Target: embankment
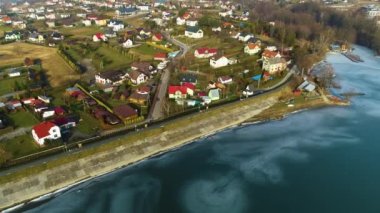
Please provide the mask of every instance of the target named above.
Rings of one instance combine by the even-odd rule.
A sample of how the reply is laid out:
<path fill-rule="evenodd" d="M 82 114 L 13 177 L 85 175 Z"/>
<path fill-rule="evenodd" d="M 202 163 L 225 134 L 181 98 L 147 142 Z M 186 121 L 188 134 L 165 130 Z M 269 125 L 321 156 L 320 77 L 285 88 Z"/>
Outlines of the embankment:
<path fill-rule="evenodd" d="M 146 129 L 133 135 L 127 135 L 108 143 L 50 161 L 42 165 L 37 165 L 0 177 L 0 208 L 6 208 L 17 204 L 54 191 L 85 179 L 98 176 L 112 171 L 116 169 L 160 153 L 174 149 L 206 135 L 215 133 L 229 127 L 240 124 L 246 120 L 255 116 L 274 105 L 282 94 L 286 86 L 282 88 L 256 97 L 220 107 L 175 120 L 160 127 Z"/>

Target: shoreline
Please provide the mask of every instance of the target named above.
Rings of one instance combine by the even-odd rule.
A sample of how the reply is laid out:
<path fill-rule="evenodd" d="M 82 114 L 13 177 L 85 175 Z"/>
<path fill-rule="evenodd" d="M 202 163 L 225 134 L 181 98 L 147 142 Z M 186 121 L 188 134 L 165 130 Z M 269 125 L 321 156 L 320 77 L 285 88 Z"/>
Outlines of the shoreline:
<path fill-rule="evenodd" d="M 27 180 L 24 178 L 9 183 L 8 190 L 13 189 L 11 187 L 20 188 L 20 192 L 12 194 L 6 197 L 4 191 L 0 197 L 6 198 L 0 205 L 3 210 L 11 209 L 17 206 L 21 208 L 25 207 L 28 203 L 35 202 L 42 198 L 45 200 L 53 198 L 60 193 L 70 189 L 84 182 L 116 172 L 123 168 L 142 162 L 169 152 L 175 151 L 180 148 L 216 134 L 222 131 L 244 125 L 250 125 L 267 122 L 273 120 L 273 113 L 269 113 L 275 108 L 279 117 L 283 119 L 292 114 L 302 111 L 313 109 L 319 107 L 336 106 L 339 104 L 329 104 L 322 101 L 320 106 L 304 107 L 291 108 L 284 111 L 276 109 L 276 104 L 283 104 L 271 95 L 266 100 L 250 100 L 238 102 L 243 107 L 239 108 L 234 105 L 232 110 L 218 110 L 225 114 L 225 118 L 212 117 L 201 120 L 199 124 L 192 123 L 189 128 L 181 129 L 179 133 L 183 137 L 178 139 L 178 131 L 168 130 L 163 130 L 157 135 L 142 139 L 134 144 L 125 144 L 115 148 L 112 153 L 100 153 L 96 156 L 90 156 L 75 162 L 68 163 L 63 165 L 58 168 L 49 169 L 42 174 L 43 179 L 51 175 L 62 175 L 64 171 L 75 172 L 68 179 L 58 180 L 57 184 L 47 187 L 50 183 L 41 183 L 41 177 L 36 185 L 42 185 L 46 187 L 37 187 L 27 190 L 35 193 L 24 194 L 23 189 L 19 187 L 35 180 Z M 107 160 L 108 155 L 112 160 L 105 162 L 98 162 L 99 158 Z M 199 115 L 209 115 L 212 111 Z M 122 156 L 116 157 L 118 150 Z M 280 90 L 276 94 L 278 95 L 284 91 Z M 71 171 L 73 170 L 70 166 L 77 169 L 77 171 Z M 35 177 L 39 175 L 31 175 L 31 177 Z M 145 143 L 150 146 L 144 147 Z M 204 126 L 204 130 L 199 127 Z M 230 114 L 223 112 L 228 111 Z"/>

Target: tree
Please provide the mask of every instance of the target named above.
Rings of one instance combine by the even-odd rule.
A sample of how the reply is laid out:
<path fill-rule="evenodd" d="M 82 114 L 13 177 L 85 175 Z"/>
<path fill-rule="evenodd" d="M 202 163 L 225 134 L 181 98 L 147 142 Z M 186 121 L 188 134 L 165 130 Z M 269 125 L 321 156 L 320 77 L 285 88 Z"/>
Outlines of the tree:
<path fill-rule="evenodd" d="M 187 8 L 181 8 L 178 13 L 178 16 L 181 17 L 187 12 Z"/>
<path fill-rule="evenodd" d="M 34 64 L 33 60 L 28 57 L 27 56 L 24 60 L 24 65 L 28 67 L 33 65 Z"/>

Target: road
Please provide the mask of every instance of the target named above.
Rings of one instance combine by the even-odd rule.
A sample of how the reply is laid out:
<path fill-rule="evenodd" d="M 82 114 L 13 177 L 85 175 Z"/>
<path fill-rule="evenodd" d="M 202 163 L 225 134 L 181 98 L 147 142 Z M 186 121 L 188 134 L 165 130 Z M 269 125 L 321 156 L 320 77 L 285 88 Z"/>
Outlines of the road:
<path fill-rule="evenodd" d="M 168 85 L 170 78 L 170 72 L 167 68 L 162 71 L 160 82 L 158 86 L 157 85 L 157 90 L 154 98 L 152 103 L 152 107 L 148 117 L 148 121 L 162 119 L 164 116 L 163 108 L 163 104 L 166 98 L 167 91 Z M 162 32 L 163 36 L 170 42 L 180 47 L 180 53 L 169 63 L 175 63 L 176 60 L 180 58 L 185 56 L 188 51 L 189 51 L 190 47 L 183 43 L 171 37 L 168 33 L 164 32 Z"/>

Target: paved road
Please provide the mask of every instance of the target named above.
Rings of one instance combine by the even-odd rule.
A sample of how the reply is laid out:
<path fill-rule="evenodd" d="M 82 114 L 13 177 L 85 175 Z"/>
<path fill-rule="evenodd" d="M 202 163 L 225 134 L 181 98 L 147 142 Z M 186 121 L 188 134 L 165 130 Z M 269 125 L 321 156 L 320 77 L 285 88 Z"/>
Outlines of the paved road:
<path fill-rule="evenodd" d="M 168 69 L 164 69 L 162 72 L 161 79 L 159 84 L 157 88 L 156 94 L 153 101 L 152 108 L 152 109 L 148 117 L 148 120 L 158 120 L 164 116 L 163 107 L 163 102 L 164 102 L 167 90 L 170 77 L 170 72 Z"/>
<path fill-rule="evenodd" d="M 156 94 L 153 100 L 152 107 L 148 117 L 148 121 L 153 120 L 158 120 L 164 117 L 163 106 L 167 92 L 168 85 L 170 77 L 170 72 L 168 69 L 164 69 L 162 74 L 161 77 L 160 82 L 157 88 Z M 170 42 L 180 47 L 180 53 L 169 63 L 175 63 L 176 60 L 186 55 L 187 52 L 189 51 L 190 47 L 183 43 L 171 37 L 168 33 L 164 32 L 162 32 L 163 36 Z"/>

